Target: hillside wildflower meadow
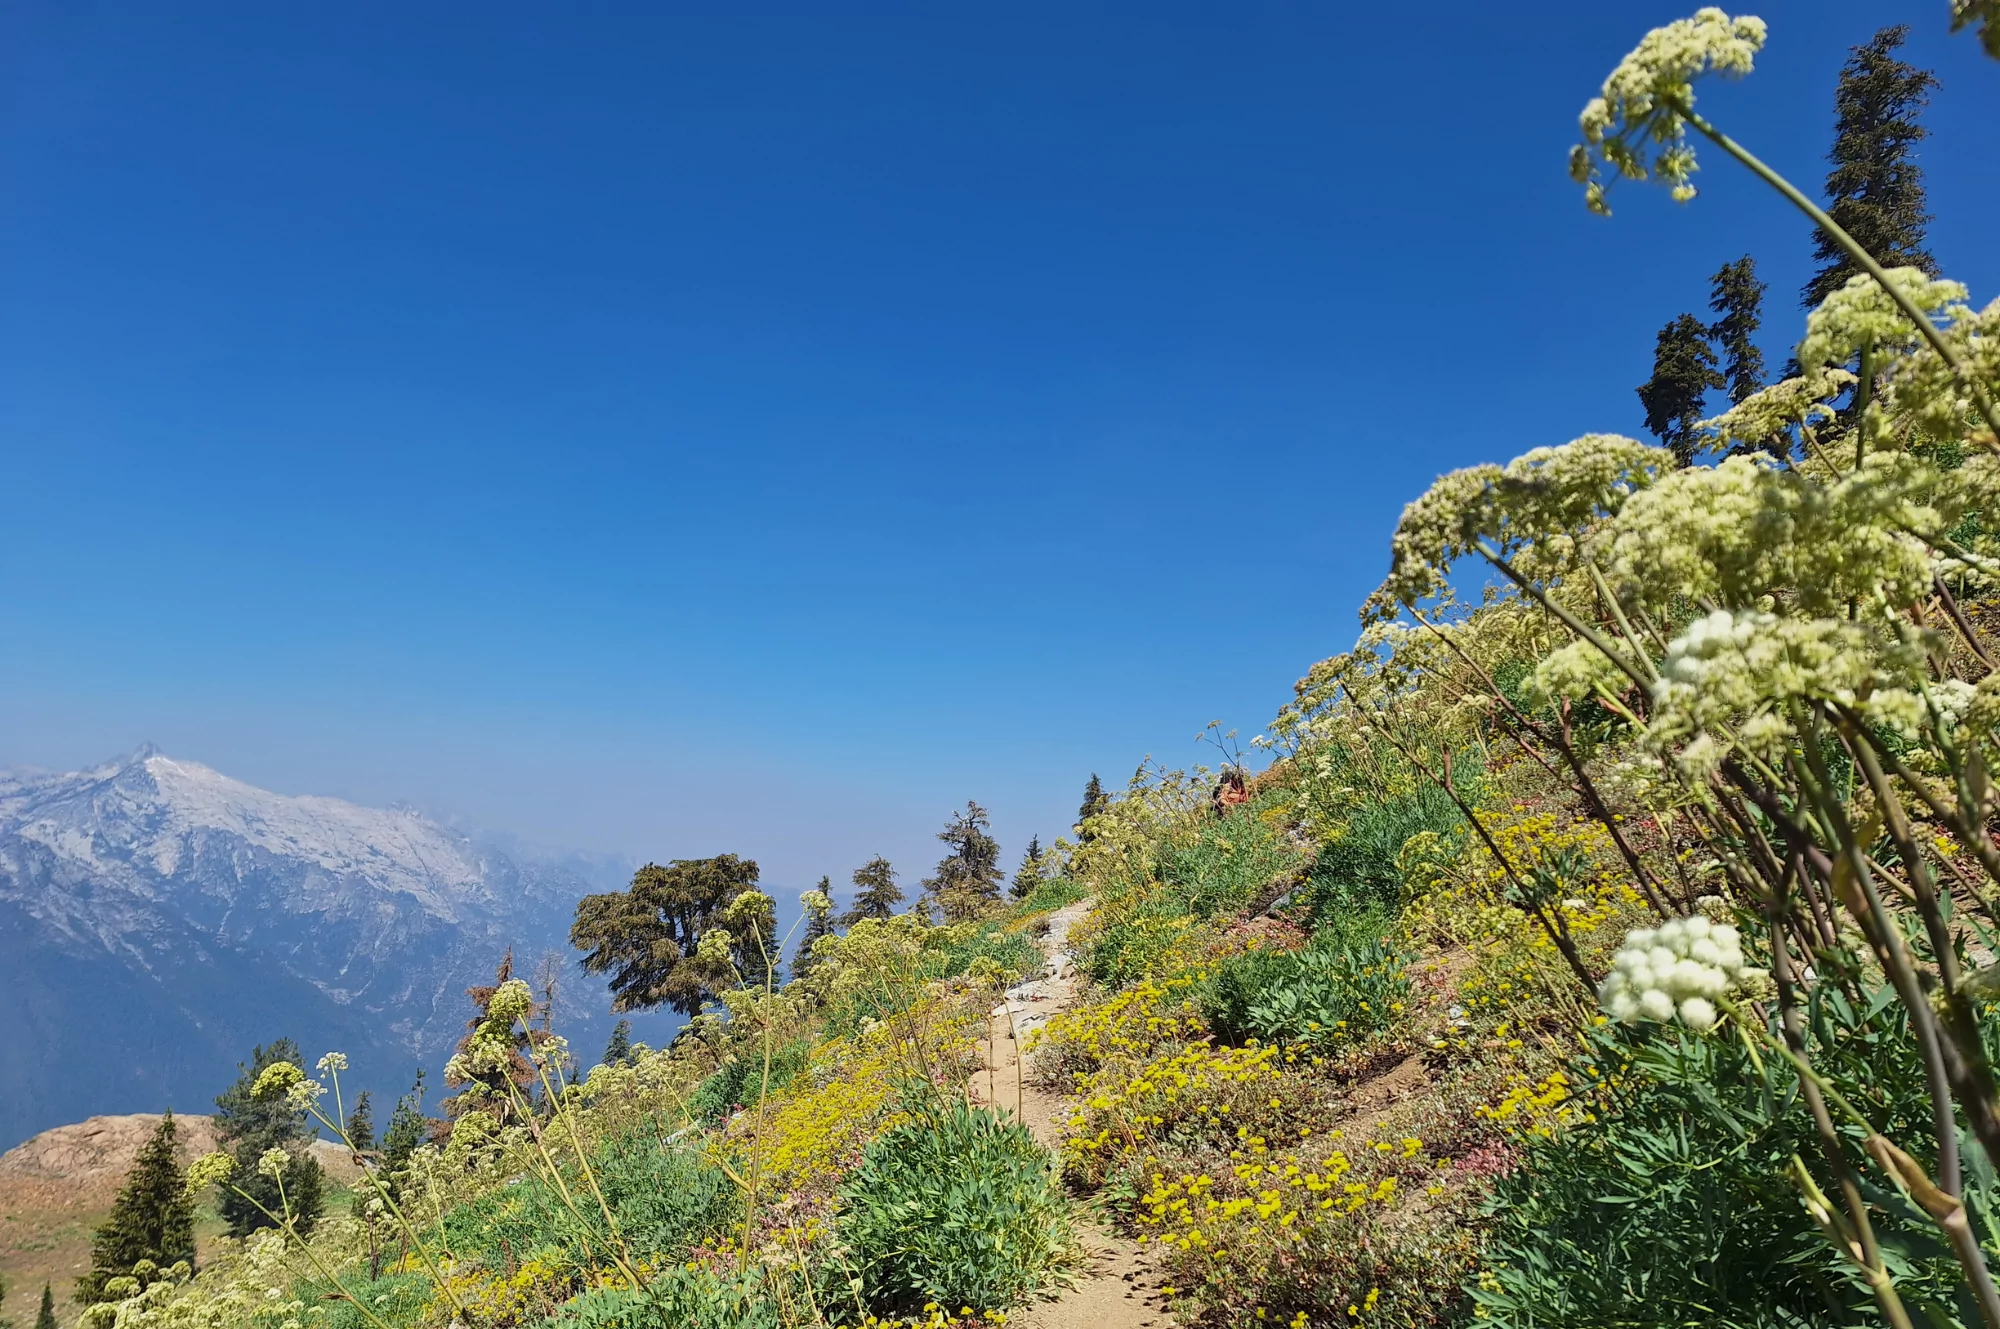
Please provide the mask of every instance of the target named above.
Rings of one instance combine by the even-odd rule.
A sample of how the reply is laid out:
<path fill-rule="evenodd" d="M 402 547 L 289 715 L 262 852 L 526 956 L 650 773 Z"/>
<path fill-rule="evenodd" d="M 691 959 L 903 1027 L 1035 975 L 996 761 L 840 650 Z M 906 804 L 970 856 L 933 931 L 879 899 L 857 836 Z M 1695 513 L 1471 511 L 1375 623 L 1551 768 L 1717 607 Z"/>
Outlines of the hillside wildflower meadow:
<path fill-rule="evenodd" d="M 1698 456 L 1599 433 L 1444 475 L 1405 509 L 1353 650 L 1312 666 L 1267 730 L 1217 772 L 1143 766 L 1043 857 L 1015 904 L 958 896 L 946 925 L 899 913 L 830 926 L 826 897 L 806 901 L 821 935 L 802 974 L 781 982 L 770 897 L 744 891 L 689 956 L 719 991 L 673 1045 L 584 1070 L 517 979 L 500 985 L 448 1077 L 472 1095 L 442 1134 L 358 1184 L 353 1207 L 302 1233 L 285 1208 L 286 1152 L 257 1164 L 279 1187 L 271 1226 L 203 1267 L 138 1270 L 87 1315 L 92 1329 L 1005 1325 L 1088 1273 L 1087 1224 L 1130 1238 L 1177 1323 L 1208 1326 L 2000 1326 L 2000 964 L 2000 468 L 2000 307 L 1942 275 L 1882 262 L 1696 105 L 1706 80 L 1753 77 L 1767 25 L 1711 8 L 1647 34 L 1584 105 L 1569 172 L 1591 211 L 1646 181 L 1693 207 L 1698 153 L 1748 171 L 1807 216 L 1855 268 L 1799 328 L 1795 371 L 1700 422 Z M 1079 900 L 1089 911 L 1068 937 L 1080 988 L 1026 1045 L 1034 1090 L 1060 1105 L 1048 1150 L 1007 1109 L 971 1103 L 1003 989 L 1043 969 L 1037 927 Z M 341 1055 L 269 1066 L 254 1088 L 344 1137 Z M 191 1193 L 235 1185 L 234 1159 L 214 1154 L 188 1169 Z M 1996 51 L 1993 6 L 1959 2 L 1950 17 Z"/>

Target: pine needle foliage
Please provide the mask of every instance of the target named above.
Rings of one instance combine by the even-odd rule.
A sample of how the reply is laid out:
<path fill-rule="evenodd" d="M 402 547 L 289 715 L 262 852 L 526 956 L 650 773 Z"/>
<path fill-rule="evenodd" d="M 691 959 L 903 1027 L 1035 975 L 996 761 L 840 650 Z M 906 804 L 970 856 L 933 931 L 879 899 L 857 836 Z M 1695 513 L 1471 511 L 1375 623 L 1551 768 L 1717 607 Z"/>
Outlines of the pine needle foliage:
<path fill-rule="evenodd" d="M 756 889 L 760 870 L 754 861 L 726 853 L 709 859 L 675 860 L 664 866 L 649 863 L 637 871 L 627 891 L 588 895 L 578 902 L 570 943 L 584 952 L 583 967 L 592 974 L 610 973 L 614 1010 L 627 1011 L 668 1007 L 690 1017 L 735 980 L 727 966 L 703 958 L 698 952 L 701 932 L 719 924 L 723 911 L 744 892 Z"/>
<path fill-rule="evenodd" d="M 1753 339 L 1761 323 L 1762 300 L 1767 285 L 1757 278 L 1753 257 L 1746 255 L 1724 266 L 1713 275 L 1710 309 L 1719 317 L 1707 328 L 1721 357 L 1723 373 L 1731 402 L 1739 404 L 1766 385 L 1763 355 Z"/>
<path fill-rule="evenodd" d="M 1934 74 L 1895 58 L 1910 29 L 1899 24 L 1879 30 L 1867 43 L 1853 48 L 1837 84 L 1835 137 L 1828 159 L 1832 167 L 1826 178 L 1827 214 L 1884 267 L 1913 266 L 1932 276 L 1939 270 L 1925 242 L 1928 214 L 1923 171 L 1915 159 L 1915 148 L 1929 133 L 1918 119 L 1938 81 Z M 1815 257 L 1820 266 L 1802 291 L 1802 304 L 1814 308 L 1861 270 L 1850 256 L 1825 230 L 1815 229 Z"/>
<path fill-rule="evenodd" d="M 1667 446 L 1683 466 L 1692 461 L 1701 444 L 1696 427 L 1705 414 L 1705 396 L 1709 390 L 1726 386 L 1715 353 L 1708 343 L 1706 327 L 1691 314 L 1684 313 L 1665 325 L 1657 335 L 1652 377 L 1636 390 L 1645 412 L 1645 426 Z"/>
<path fill-rule="evenodd" d="M 232 1236 L 244 1236 L 275 1224 L 273 1217 L 289 1210 L 301 1235 L 312 1232 L 324 1208 L 324 1181 L 322 1167 L 306 1150 L 311 1138 L 304 1113 L 283 1098 L 257 1100 L 251 1093 L 260 1075 L 271 1066 L 281 1062 L 304 1066 L 303 1056 L 294 1040 L 282 1037 L 271 1044 L 256 1046 L 249 1064 L 239 1064 L 239 1079 L 215 1100 L 218 1142 L 236 1157 L 236 1174 L 230 1185 L 221 1189 L 220 1210 Z M 282 1197 L 278 1181 L 258 1170 L 258 1160 L 272 1148 L 283 1149 L 293 1157 L 285 1175 Z"/>
<path fill-rule="evenodd" d="M 841 925 L 848 928 L 865 919 L 885 919 L 894 915 L 897 906 L 903 902 L 905 894 L 897 884 L 895 870 L 887 859 L 878 855 L 853 873 L 851 879 L 856 892 L 851 908 L 840 918 Z"/>
<path fill-rule="evenodd" d="M 192 1266 L 195 1256 L 193 1201 L 186 1194 L 184 1173 L 177 1156 L 178 1127 L 170 1110 L 139 1152 L 106 1220 L 97 1228 L 92 1241 L 92 1268 L 77 1281 L 77 1301 L 87 1305 L 106 1300 L 106 1285 L 114 1279 L 131 1277 L 145 1261 L 156 1271 L 184 1261 Z M 43 1306 L 50 1306 L 46 1291 Z"/>

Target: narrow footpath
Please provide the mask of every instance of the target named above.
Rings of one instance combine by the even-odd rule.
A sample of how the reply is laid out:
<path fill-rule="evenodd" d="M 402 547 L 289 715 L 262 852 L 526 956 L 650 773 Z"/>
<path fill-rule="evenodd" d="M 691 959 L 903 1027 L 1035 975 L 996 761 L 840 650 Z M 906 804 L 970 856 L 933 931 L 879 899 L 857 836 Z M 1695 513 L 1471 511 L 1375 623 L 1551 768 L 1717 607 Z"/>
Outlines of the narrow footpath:
<path fill-rule="evenodd" d="M 1023 1075 L 1021 1049 L 1031 1033 L 1074 1002 L 1079 982 L 1066 946 L 1070 928 L 1090 911 L 1088 899 L 1050 914 L 1048 932 L 1041 944 L 1047 961 L 1043 975 L 1010 989 L 989 1020 L 985 1069 L 973 1078 L 974 1099 L 1018 1115 L 1042 1145 L 1054 1153 L 1065 1110 L 1062 1094 L 1036 1085 Z M 1088 1253 L 1072 1287 L 1055 1299 L 1021 1311 L 1010 1323 L 1024 1329 L 1166 1329 L 1174 1323 L 1135 1243 L 1113 1233 L 1079 1209 L 1078 1232 Z"/>

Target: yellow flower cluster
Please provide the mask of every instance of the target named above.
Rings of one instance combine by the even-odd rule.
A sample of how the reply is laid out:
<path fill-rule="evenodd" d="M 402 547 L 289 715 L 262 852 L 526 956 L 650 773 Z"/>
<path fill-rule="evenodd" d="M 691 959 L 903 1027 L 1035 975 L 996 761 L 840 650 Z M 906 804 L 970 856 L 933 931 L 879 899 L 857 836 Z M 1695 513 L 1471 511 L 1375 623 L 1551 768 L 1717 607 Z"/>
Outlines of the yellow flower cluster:
<path fill-rule="evenodd" d="M 447 1273 L 449 1296 L 442 1288 L 435 1293 L 425 1314 L 437 1324 L 451 1321 L 456 1308 L 463 1311 L 463 1322 L 471 1329 L 503 1329 L 544 1317 L 571 1295 L 570 1273 L 535 1257 L 523 1261 L 510 1273 L 481 1270 Z"/>
<path fill-rule="evenodd" d="M 1516 1137 L 1536 1136 L 1552 1137 L 1562 1128 L 1592 1118 L 1585 1103 L 1574 1094 L 1571 1079 L 1565 1071 L 1557 1069 L 1535 1082 L 1524 1075 L 1515 1076 L 1507 1093 L 1497 1103 L 1475 1107 L 1473 1115 L 1495 1122 Z"/>
<path fill-rule="evenodd" d="M 757 1166 L 772 1194 L 815 1195 L 826 1193 L 857 1160 L 868 1140 L 904 1119 L 895 1102 L 898 1085 L 922 1073 L 925 1059 L 952 1065 L 974 1048 L 978 1021 L 961 1003 L 927 997 L 907 1020 L 900 1016 L 891 1024 L 880 1024 L 852 1037 L 830 1039 L 815 1048 L 807 1067 L 782 1091 L 774 1094 L 765 1114 L 743 1113 L 732 1125 L 728 1143 L 741 1154 L 754 1146 Z M 923 1059 L 918 1059 L 907 1038 L 898 1037 L 906 1023 L 920 1030 L 925 1043 Z"/>

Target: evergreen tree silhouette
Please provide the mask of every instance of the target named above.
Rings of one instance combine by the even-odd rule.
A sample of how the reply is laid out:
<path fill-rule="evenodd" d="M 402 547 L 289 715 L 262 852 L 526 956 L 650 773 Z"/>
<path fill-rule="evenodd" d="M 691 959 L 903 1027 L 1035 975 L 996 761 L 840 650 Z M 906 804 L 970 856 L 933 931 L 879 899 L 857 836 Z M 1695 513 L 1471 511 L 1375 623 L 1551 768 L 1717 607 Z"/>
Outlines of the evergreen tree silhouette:
<path fill-rule="evenodd" d="M 1725 265 L 1713 275 L 1710 308 L 1719 318 L 1707 328 L 1721 357 L 1722 370 L 1732 403 L 1740 403 L 1764 386 L 1764 357 L 1752 338 L 1761 324 L 1761 307 L 1766 285 L 1757 278 L 1753 259 L 1748 255 Z"/>
<path fill-rule="evenodd" d="M 850 908 L 840 919 L 841 925 L 848 928 L 865 919 L 881 919 L 891 917 L 906 896 L 896 883 L 894 870 L 888 860 L 878 855 L 852 874 L 852 883 L 858 889 Z"/>
<path fill-rule="evenodd" d="M 110 1279 L 134 1275 L 141 1262 L 150 1262 L 157 1273 L 182 1260 L 193 1266 L 195 1255 L 193 1200 L 186 1194 L 185 1175 L 177 1157 L 178 1128 L 170 1110 L 140 1150 L 107 1218 L 93 1233 L 91 1270 L 77 1280 L 77 1300 L 86 1305 L 108 1300 L 104 1287 Z"/>
<path fill-rule="evenodd" d="M 1662 328 L 1657 337 L 1652 378 L 1636 390 L 1645 411 L 1645 424 L 1684 466 L 1693 460 L 1700 441 L 1693 428 L 1703 417 L 1706 391 L 1724 386 L 1725 381 L 1718 371 L 1716 355 L 1707 340 L 1707 330 L 1692 314 L 1682 314 Z"/>
<path fill-rule="evenodd" d="M 215 1100 L 218 1141 L 234 1155 L 237 1170 L 220 1192 L 219 1210 L 234 1237 L 273 1226 L 288 1204 L 298 1232 L 309 1235 L 324 1208 L 324 1178 L 319 1162 L 306 1151 L 311 1139 L 304 1112 L 283 1099 L 254 1100 L 251 1091 L 262 1071 L 281 1060 L 303 1068 L 303 1058 L 294 1040 L 282 1038 L 267 1046 L 257 1046 L 248 1065 L 239 1063 L 239 1079 Z M 291 1157 L 280 1196 L 279 1182 L 258 1172 L 258 1160 L 271 1148 L 283 1148 Z"/>
<path fill-rule="evenodd" d="M 1109 802 L 1097 773 L 1093 772 L 1089 778 L 1078 814 L 1076 830 L 1080 843 L 1087 843 L 1094 839 L 1095 835 L 1088 825 L 1090 818 L 1099 814 Z"/>
<path fill-rule="evenodd" d="M 1931 74 L 1894 57 L 1910 31 L 1901 25 L 1882 28 L 1866 44 L 1854 47 L 1841 72 L 1835 95 L 1836 125 L 1825 189 L 1829 216 L 1884 267 L 1911 265 L 1935 276 L 1938 268 L 1926 245 L 1927 210 L 1923 171 L 1914 158 L 1914 148 L 1929 133 L 1917 120 L 1938 80 Z M 1815 257 L 1821 265 L 1802 290 L 1803 305 L 1813 308 L 1861 270 L 1830 236 L 1814 230 Z"/>
<path fill-rule="evenodd" d="M 608 1067 L 619 1067 L 629 1064 L 633 1056 L 630 1040 L 631 1024 L 629 1020 L 621 1018 L 614 1026 L 602 1058 L 602 1064 Z"/>
<path fill-rule="evenodd" d="M 1038 836 L 1033 836 L 1010 885 L 1010 895 L 1017 900 L 1025 898 L 1043 883 L 1042 854 Z"/>

